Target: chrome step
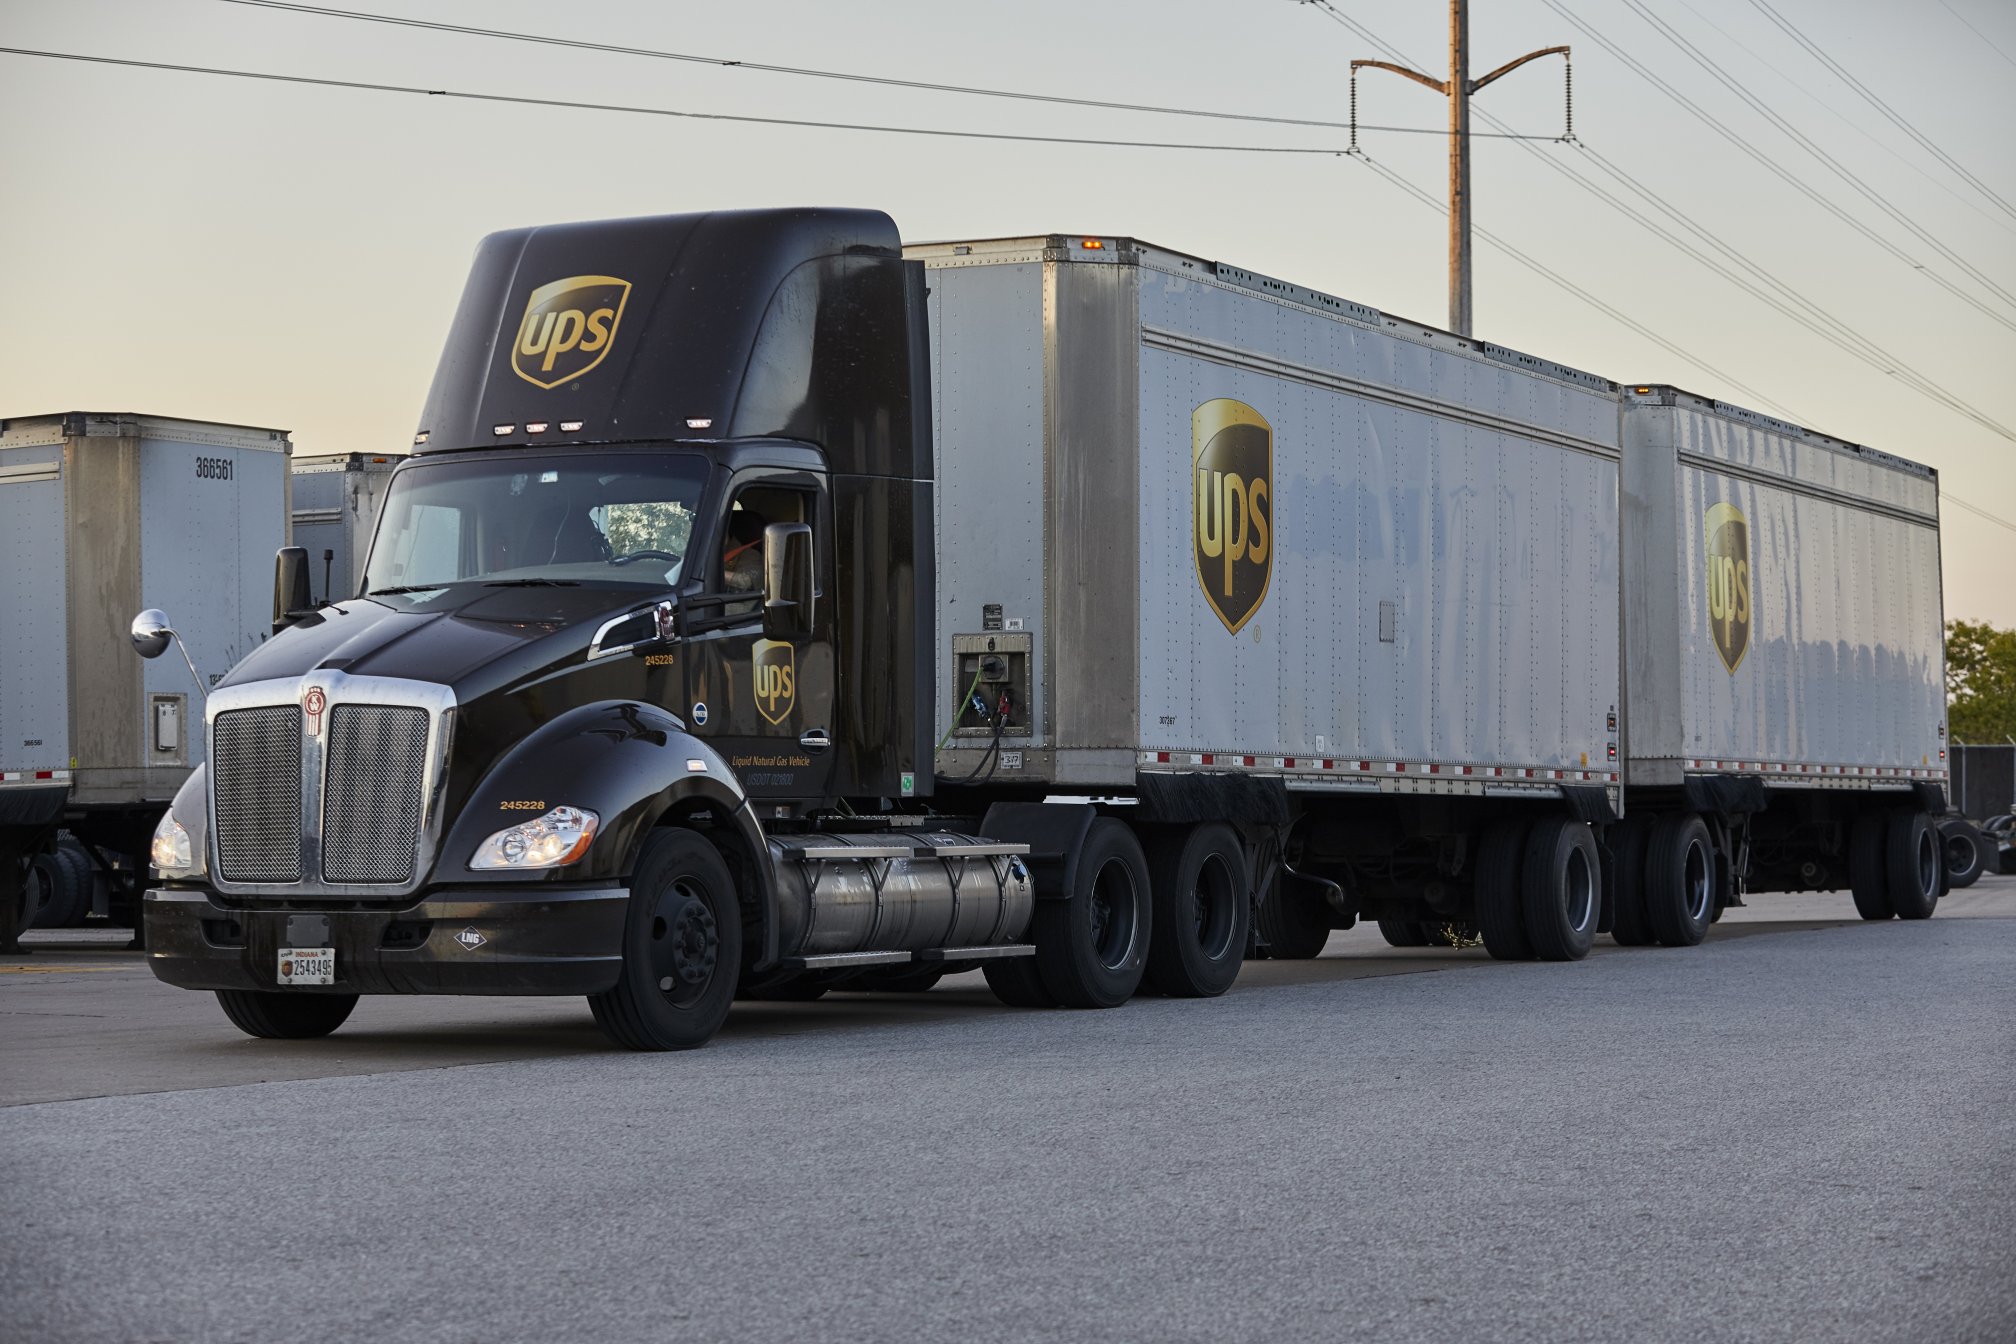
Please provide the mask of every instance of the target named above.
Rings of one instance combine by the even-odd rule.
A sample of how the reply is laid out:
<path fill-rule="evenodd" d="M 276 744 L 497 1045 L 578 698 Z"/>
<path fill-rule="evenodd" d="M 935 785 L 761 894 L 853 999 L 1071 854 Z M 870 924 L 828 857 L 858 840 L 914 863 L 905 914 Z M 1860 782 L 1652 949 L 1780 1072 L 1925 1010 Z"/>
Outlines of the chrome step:
<path fill-rule="evenodd" d="M 916 955 L 909 951 L 866 951 L 781 958 L 780 965 L 787 969 L 807 970 L 850 969 L 863 967 L 911 963 Z"/>
<path fill-rule="evenodd" d="M 952 948 L 929 949 L 917 952 L 915 956 L 918 962 L 951 962 L 1002 959 L 1035 955 L 1034 945 L 1018 944 L 1005 944 Z"/>

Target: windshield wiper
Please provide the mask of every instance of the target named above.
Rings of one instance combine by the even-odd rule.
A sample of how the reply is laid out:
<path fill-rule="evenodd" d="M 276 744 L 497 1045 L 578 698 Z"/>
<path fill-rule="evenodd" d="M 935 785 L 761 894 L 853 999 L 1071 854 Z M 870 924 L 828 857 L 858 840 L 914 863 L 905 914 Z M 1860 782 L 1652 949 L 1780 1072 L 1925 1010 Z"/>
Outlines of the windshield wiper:
<path fill-rule="evenodd" d="M 444 583 L 386 587 L 369 591 L 364 595 L 371 596 L 408 594 L 419 592 L 437 591 L 448 585 Z"/>
<path fill-rule="evenodd" d="M 505 580 L 487 581 L 483 586 L 506 587 L 567 586 L 579 586 L 579 582 L 575 581 L 538 577 L 527 577 Z"/>

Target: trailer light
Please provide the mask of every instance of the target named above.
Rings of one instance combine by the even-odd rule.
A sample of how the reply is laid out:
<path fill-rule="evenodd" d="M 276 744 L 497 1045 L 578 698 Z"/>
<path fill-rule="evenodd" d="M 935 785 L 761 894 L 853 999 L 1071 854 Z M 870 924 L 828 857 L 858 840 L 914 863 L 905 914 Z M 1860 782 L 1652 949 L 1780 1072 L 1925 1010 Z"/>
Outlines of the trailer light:
<path fill-rule="evenodd" d="M 525 427 L 528 434 L 539 434 L 547 432 L 550 426 L 548 422 L 528 422 Z"/>
<path fill-rule="evenodd" d="M 150 848 L 150 857 L 154 867 L 165 875 L 190 875 L 197 869 L 191 838 L 186 828 L 180 824 L 171 813 L 165 813 L 155 829 Z"/>
<path fill-rule="evenodd" d="M 576 433 L 582 431 L 585 422 L 580 420 L 564 420 L 559 423 L 560 432 L 565 433 Z"/>
<path fill-rule="evenodd" d="M 538 819 L 503 829 L 488 837 L 478 848 L 469 865 L 472 870 L 499 869 L 546 869 L 574 863 L 586 853 L 600 823 L 597 813 L 563 805 L 548 811 Z"/>
<path fill-rule="evenodd" d="M 1087 238 L 1082 240 L 1081 247 L 1086 250 L 1103 250 L 1105 245 L 1102 240 L 1094 238 Z"/>
<path fill-rule="evenodd" d="M 714 420 L 710 417 L 689 417 L 685 422 L 687 428 L 693 430 L 704 430 L 712 427 Z"/>
<path fill-rule="evenodd" d="M 413 439 L 413 444 L 416 446 L 424 445 L 428 441 L 431 431 L 423 430 L 416 433 Z"/>
<path fill-rule="evenodd" d="M 493 436 L 502 437 L 513 435 L 516 428 L 515 424 L 495 424 L 492 429 Z"/>

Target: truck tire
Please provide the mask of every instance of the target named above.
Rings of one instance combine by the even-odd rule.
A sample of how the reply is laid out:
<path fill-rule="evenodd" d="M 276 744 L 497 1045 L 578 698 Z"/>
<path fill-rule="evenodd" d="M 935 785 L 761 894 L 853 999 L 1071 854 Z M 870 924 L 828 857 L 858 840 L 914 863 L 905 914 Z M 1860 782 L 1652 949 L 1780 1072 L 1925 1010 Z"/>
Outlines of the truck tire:
<path fill-rule="evenodd" d="M 1522 890 L 1522 861 L 1528 828 L 1526 821 L 1507 818 L 1491 825 L 1485 832 L 1477 850 L 1474 888 L 1477 926 L 1488 954 L 1496 960 L 1532 960 L 1535 952 L 1526 932 Z"/>
<path fill-rule="evenodd" d="M 1899 919 L 1918 920 L 1929 918 L 1936 908 L 1944 875 L 1944 857 L 1937 830 L 1928 814 L 1900 809 L 1889 816 L 1885 846 L 1887 887 L 1891 908 Z"/>
<path fill-rule="evenodd" d="M 1145 977 L 1155 990 L 1170 997 L 1213 997 L 1224 994 L 1236 980 L 1244 959 L 1252 910 L 1244 851 L 1236 831 L 1221 822 L 1187 828 L 1178 844 L 1160 844 L 1148 866 L 1154 908 Z"/>
<path fill-rule="evenodd" d="M 1534 824 L 1527 838 L 1522 869 L 1521 894 L 1526 934 L 1535 956 L 1546 961 L 1571 961 L 1586 958 L 1593 944 L 1602 900 L 1600 856 L 1590 826 L 1569 816 L 1547 816 Z"/>
<path fill-rule="evenodd" d="M 734 998 L 740 969 L 742 938 L 740 909 L 730 872 L 711 843 L 693 831 L 671 826 L 651 833 L 641 849 L 631 881 L 621 972 L 615 987 L 588 1000 L 598 1026 L 617 1046 L 640 1051 L 682 1050 L 702 1046 L 723 1024 Z"/>
<path fill-rule="evenodd" d="M 1130 999 L 1143 978 L 1152 928 L 1152 903 L 1146 859 L 1131 830 L 1116 820 L 1103 817 L 1092 822 L 1077 858 L 1073 888 L 1064 900 L 1038 898 L 1033 924 L 1036 968 L 1045 987 L 1060 1006 L 1075 1008 L 1112 1008 Z"/>
<path fill-rule="evenodd" d="M 1254 907 L 1253 925 L 1267 957 L 1278 960 L 1305 960 L 1318 958 L 1327 946 L 1332 930 L 1329 909 L 1304 896 L 1291 895 L 1278 877 Z"/>
<path fill-rule="evenodd" d="M 1961 818 L 1950 818 L 1937 823 L 1951 889 L 1961 889 L 1972 886 L 1985 869 L 1988 850 L 1984 839 L 1971 823 Z"/>
<path fill-rule="evenodd" d="M 1874 921 L 1886 920 L 1894 916 L 1887 889 L 1887 871 L 1885 861 L 1886 820 L 1882 815 L 1872 813 L 1857 817 L 1850 824 L 1848 865 L 1851 891 L 1857 911 L 1864 920 Z"/>
<path fill-rule="evenodd" d="M 70 865 L 75 879 L 77 895 L 75 906 L 69 911 L 63 927 L 80 927 L 90 913 L 98 879 L 97 866 L 89 850 L 80 842 L 71 837 L 66 837 L 59 843 L 59 852 Z"/>
<path fill-rule="evenodd" d="M 1396 948 L 1409 948 L 1430 946 L 1433 942 L 1427 924 L 1417 921 L 1391 920 L 1383 919 L 1377 922 L 1382 936 L 1389 945 Z"/>
<path fill-rule="evenodd" d="M 1706 823 L 1694 812 L 1664 814 L 1654 822 L 1647 841 L 1643 891 L 1647 926 L 1660 943 L 1670 947 L 1697 946 L 1705 937 L 1714 913 L 1716 889 L 1714 847 Z"/>
<path fill-rule="evenodd" d="M 68 928 L 81 923 L 84 911 L 88 908 L 88 890 L 73 860 L 60 851 L 36 856 L 31 864 L 30 896 L 34 903 L 32 927 L 44 929 Z"/>
<path fill-rule="evenodd" d="M 312 1039 L 330 1035 L 348 1019 L 360 996 L 351 994 L 291 993 L 251 990 L 217 990 L 215 995 L 228 1020 L 248 1035 L 263 1039 Z"/>
<path fill-rule="evenodd" d="M 1604 902 L 1610 918 L 1610 935 L 1619 946 L 1649 946 L 1656 942 L 1646 914 L 1644 878 L 1646 849 L 1651 825 L 1656 819 L 1653 814 L 1638 813 L 1611 828 L 1606 838 L 1604 872 Z"/>
<path fill-rule="evenodd" d="M 1055 1008 L 1059 1003 L 1042 981 L 1032 957 L 1009 958 L 985 961 L 982 968 L 983 975 L 990 989 L 1005 1006 L 1023 1008 Z"/>

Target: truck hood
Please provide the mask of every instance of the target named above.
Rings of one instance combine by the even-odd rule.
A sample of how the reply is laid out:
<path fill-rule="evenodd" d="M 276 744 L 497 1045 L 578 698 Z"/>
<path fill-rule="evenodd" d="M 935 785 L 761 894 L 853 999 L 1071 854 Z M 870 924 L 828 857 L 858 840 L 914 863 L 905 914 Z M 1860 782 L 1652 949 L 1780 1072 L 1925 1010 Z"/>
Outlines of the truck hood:
<path fill-rule="evenodd" d="M 452 686 L 465 702 L 580 657 L 606 619 L 662 599 L 665 591 L 630 586 L 504 587 L 466 584 L 426 593 L 354 599 L 330 604 L 275 635 L 232 669 L 220 686 L 299 676 L 321 667 L 349 675 L 407 678 Z"/>

